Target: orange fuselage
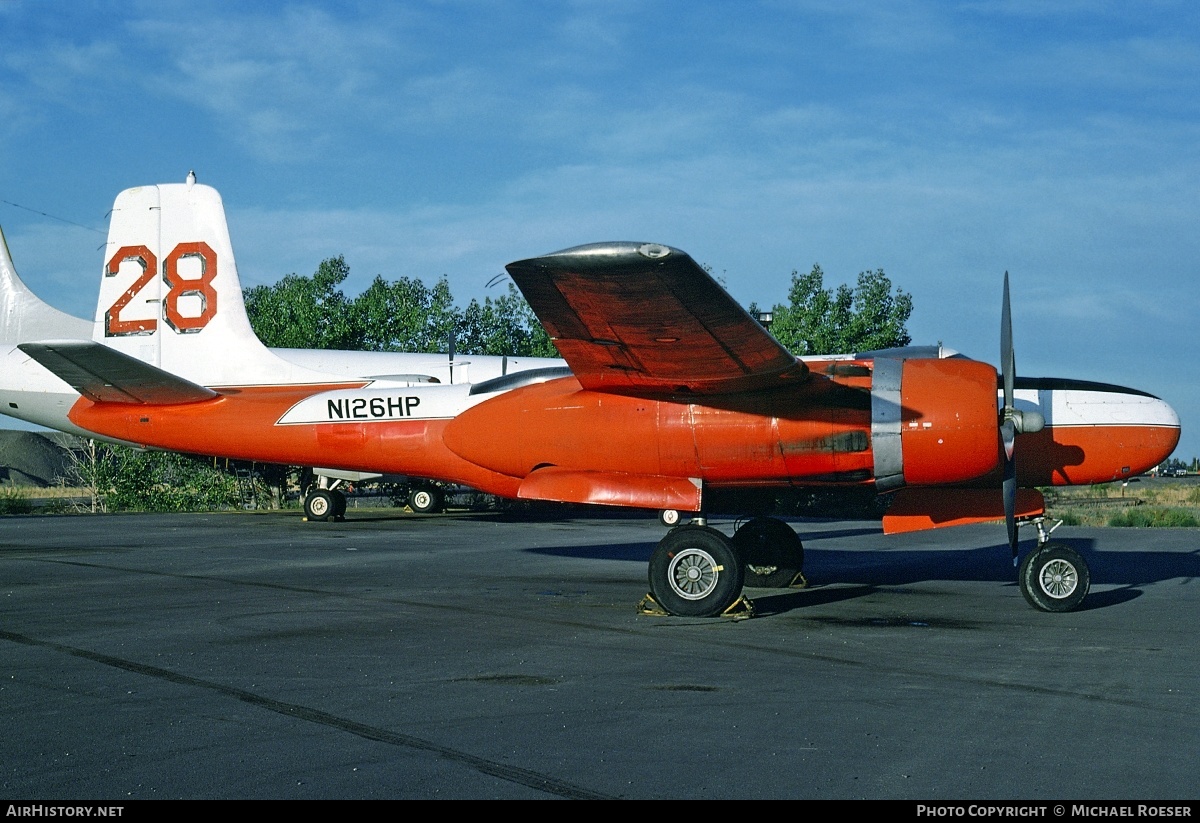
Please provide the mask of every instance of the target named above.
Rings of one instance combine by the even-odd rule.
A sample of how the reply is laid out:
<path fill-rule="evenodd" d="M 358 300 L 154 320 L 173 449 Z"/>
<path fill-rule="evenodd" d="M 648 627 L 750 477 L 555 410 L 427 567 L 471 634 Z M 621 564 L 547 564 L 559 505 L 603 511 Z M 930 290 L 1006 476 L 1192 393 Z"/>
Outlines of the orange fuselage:
<path fill-rule="evenodd" d="M 800 384 L 772 391 L 728 396 L 648 398 L 585 390 L 570 376 L 489 396 L 453 414 L 429 418 L 329 420 L 284 425 L 279 421 L 300 402 L 331 391 L 360 389 L 365 384 L 227 388 L 216 399 L 188 404 L 152 406 L 79 401 L 69 415 L 75 424 L 106 436 L 158 448 L 266 462 L 410 475 L 459 483 L 505 497 L 518 497 L 524 480 L 547 470 L 604 476 L 609 487 L 623 478 L 686 478 L 710 488 L 785 485 L 864 485 L 877 481 L 885 442 L 905 486 L 992 484 L 1000 466 L 995 369 L 967 359 L 916 359 L 903 362 L 894 392 L 876 382 L 872 361 L 835 361 Z M 1145 471 L 1169 454 L 1178 436 L 1178 427 L 1048 425 L 1042 432 L 1019 438 L 1018 481 L 1024 486 L 1102 482 Z M 663 508 L 676 499 L 650 491 L 622 501 Z M 533 495 L 556 499 L 552 486 L 539 485 Z"/>

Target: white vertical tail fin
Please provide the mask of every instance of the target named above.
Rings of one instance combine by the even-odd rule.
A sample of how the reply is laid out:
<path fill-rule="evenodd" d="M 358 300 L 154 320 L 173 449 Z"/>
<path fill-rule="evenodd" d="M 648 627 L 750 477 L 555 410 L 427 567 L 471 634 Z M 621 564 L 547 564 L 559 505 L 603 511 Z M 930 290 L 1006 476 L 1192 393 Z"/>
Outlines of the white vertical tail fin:
<path fill-rule="evenodd" d="M 337 382 L 337 377 L 298 366 L 274 355 L 255 336 L 247 316 L 220 195 L 214 188 L 190 182 L 131 188 L 118 194 L 113 210 L 92 339 L 203 386 L 265 385 Z"/>
<path fill-rule="evenodd" d="M 3 232 L 0 229 L 0 343 L 14 344 L 48 338 L 68 338 L 87 339 L 91 332 L 91 323 L 58 310 L 38 298 L 17 275 Z"/>

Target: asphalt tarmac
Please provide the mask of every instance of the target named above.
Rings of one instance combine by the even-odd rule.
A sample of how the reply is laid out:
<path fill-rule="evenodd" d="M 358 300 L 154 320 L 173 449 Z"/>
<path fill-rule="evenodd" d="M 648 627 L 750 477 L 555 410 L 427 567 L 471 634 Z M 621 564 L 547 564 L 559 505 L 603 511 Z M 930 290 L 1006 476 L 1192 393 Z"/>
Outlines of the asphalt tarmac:
<path fill-rule="evenodd" d="M 1014 581 L 1002 524 L 884 537 L 875 521 L 791 521 L 806 545 L 807 590 L 747 590 L 757 610 L 752 620 L 692 619 L 639 614 L 650 552 L 665 530 L 650 516 L 528 520 L 482 512 L 431 515 L 352 511 L 345 523 L 307 523 L 296 513 L 0 517 L 0 795 L 9 800 L 492 798 L 1054 800 L 1200 799 L 1200 631 L 1200 530 L 1060 528 L 1054 536 L 1081 551 L 1092 566 L 1093 590 L 1081 611 L 1049 615 L 1028 607 Z"/>

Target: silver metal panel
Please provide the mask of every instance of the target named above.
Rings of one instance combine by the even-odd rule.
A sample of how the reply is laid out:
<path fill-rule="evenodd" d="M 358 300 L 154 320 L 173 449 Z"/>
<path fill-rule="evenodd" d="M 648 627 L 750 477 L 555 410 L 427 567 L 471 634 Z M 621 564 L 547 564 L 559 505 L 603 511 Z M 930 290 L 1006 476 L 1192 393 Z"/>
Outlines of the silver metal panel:
<path fill-rule="evenodd" d="M 901 388 L 903 360 L 882 358 L 874 360 L 872 383 L 872 446 L 876 486 L 881 492 L 904 486 L 902 447 L 901 442 Z"/>

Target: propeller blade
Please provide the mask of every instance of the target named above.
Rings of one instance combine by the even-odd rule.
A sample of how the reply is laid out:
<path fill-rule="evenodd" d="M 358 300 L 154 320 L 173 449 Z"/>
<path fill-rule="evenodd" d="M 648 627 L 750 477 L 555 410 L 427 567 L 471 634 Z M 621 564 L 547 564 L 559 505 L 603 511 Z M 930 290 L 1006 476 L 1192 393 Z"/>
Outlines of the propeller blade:
<path fill-rule="evenodd" d="M 1009 280 L 1009 276 L 1006 270 L 1004 277 L 1002 306 L 1000 360 L 1003 385 L 1003 409 L 1000 416 L 1000 434 L 1005 457 L 1002 484 L 1003 504 L 1008 537 L 1014 565 L 1017 563 L 1018 551 L 1017 526 L 1015 518 L 1015 508 L 1017 488 L 1016 469 L 1014 458 L 1015 440 L 1020 421 L 1015 409 L 1014 393 L 1015 373 L 1015 356 L 1013 348 Z"/>
<path fill-rule="evenodd" d="M 1001 353 L 1000 360 L 1004 391 L 1004 406 L 1006 417 L 1013 407 L 1014 401 L 1015 357 L 1012 342 L 1012 330 L 1008 272 L 1006 271 L 1004 277 L 1001 330 Z"/>
<path fill-rule="evenodd" d="M 1017 525 L 1015 519 L 1015 508 L 1017 488 L 1017 483 L 1015 473 L 1015 465 L 1011 460 L 1006 462 L 1002 490 L 1006 525 L 1010 549 L 1015 567 L 1018 553 Z"/>

